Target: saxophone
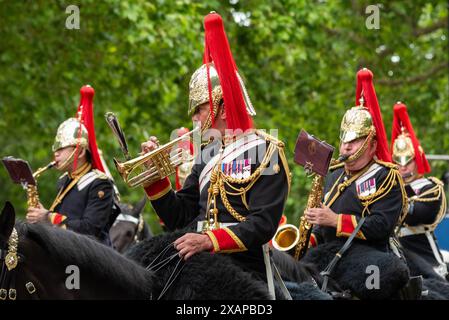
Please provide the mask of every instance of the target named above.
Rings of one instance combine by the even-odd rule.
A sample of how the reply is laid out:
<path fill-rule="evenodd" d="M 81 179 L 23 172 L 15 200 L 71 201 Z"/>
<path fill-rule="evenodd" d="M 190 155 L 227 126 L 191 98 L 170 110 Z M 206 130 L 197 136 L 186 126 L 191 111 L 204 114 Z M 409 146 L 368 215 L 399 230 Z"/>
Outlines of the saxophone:
<path fill-rule="evenodd" d="M 295 260 L 300 260 L 305 254 L 308 248 L 313 225 L 308 222 L 304 215 L 300 218 L 299 227 L 299 239 L 296 246 L 294 256 Z M 314 208 L 319 207 L 323 196 L 324 177 L 320 175 L 316 174 L 312 182 L 312 187 L 308 197 L 307 208 Z"/>
<path fill-rule="evenodd" d="M 39 207 L 40 202 L 37 187 L 37 178 L 44 172 L 53 167 L 56 163 L 57 162 L 53 161 L 51 162 L 45 166 L 40 168 L 33 173 L 33 178 L 34 178 L 36 182 L 33 186 L 33 184 L 28 184 L 26 189 L 27 193 L 27 203 L 28 207 L 35 207 L 35 208 Z"/>

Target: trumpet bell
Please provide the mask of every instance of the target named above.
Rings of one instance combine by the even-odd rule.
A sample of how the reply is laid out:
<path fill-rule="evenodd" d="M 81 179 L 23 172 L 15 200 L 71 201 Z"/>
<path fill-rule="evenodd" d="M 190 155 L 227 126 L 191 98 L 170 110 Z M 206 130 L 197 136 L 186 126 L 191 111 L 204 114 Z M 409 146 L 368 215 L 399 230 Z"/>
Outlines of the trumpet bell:
<path fill-rule="evenodd" d="M 125 162 L 120 162 L 116 159 L 114 159 L 115 166 L 125 182 L 130 187 L 134 187 L 146 185 L 150 185 L 175 173 L 177 167 L 183 163 L 192 160 L 192 156 L 187 151 L 180 148 L 174 148 L 180 141 L 197 131 L 197 129 L 189 132 L 152 151 Z"/>
<path fill-rule="evenodd" d="M 274 236 L 272 240 L 272 244 L 274 248 L 280 251 L 285 251 L 289 252 L 294 250 L 299 240 L 300 232 L 299 234 L 299 229 L 295 226 L 291 224 L 285 224 L 280 226 Z"/>

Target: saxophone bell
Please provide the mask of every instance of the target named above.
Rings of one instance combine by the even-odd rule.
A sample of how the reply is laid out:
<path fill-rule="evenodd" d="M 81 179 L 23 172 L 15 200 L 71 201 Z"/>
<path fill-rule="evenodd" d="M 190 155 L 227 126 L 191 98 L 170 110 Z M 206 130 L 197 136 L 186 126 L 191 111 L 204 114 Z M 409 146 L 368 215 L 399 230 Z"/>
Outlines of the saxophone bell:
<path fill-rule="evenodd" d="M 284 224 L 279 227 L 272 239 L 272 244 L 274 248 L 280 251 L 286 252 L 292 256 L 300 238 L 300 234 L 299 229 L 295 226 L 291 224 Z"/>

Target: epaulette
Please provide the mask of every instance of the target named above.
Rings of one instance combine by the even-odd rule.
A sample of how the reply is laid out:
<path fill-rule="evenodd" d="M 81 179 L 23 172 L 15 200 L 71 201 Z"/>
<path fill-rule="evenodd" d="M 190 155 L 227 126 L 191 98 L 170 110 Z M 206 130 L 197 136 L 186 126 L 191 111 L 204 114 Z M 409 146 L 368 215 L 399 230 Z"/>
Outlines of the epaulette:
<path fill-rule="evenodd" d="M 332 165 L 329 167 L 329 171 L 333 171 L 344 166 L 344 162 L 340 162 L 342 163 L 339 163 Z"/>
<path fill-rule="evenodd" d="M 274 144 L 279 148 L 284 148 L 285 146 L 284 142 L 283 142 L 275 137 L 261 130 L 257 130 L 255 131 L 256 135 L 257 135 L 261 137 L 267 141 Z"/>
<path fill-rule="evenodd" d="M 91 171 L 95 172 L 97 178 L 102 179 L 108 179 L 108 176 L 104 173 L 101 171 L 97 169 L 94 169 Z"/>
<path fill-rule="evenodd" d="M 431 176 L 427 177 L 428 179 L 437 185 L 440 186 L 444 187 L 444 183 L 439 179 L 435 177 Z"/>
<path fill-rule="evenodd" d="M 396 164 L 389 162 L 383 161 L 376 159 L 375 158 L 375 162 L 381 165 L 391 169 L 395 169 L 398 170 L 399 168 L 400 167 Z"/>

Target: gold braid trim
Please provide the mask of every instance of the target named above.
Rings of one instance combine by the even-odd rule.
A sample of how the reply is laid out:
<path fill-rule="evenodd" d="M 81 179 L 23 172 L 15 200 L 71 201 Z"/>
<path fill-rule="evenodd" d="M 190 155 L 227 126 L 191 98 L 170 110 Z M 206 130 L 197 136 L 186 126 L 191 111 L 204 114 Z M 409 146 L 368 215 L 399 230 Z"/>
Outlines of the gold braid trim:
<path fill-rule="evenodd" d="M 402 224 L 408 212 L 407 194 L 406 193 L 404 184 L 402 179 L 398 170 L 391 168 L 387 176 L 384 180 L 381 185 L 376 192 L 371 195 L 363 197 L 358 197 L 361 201 L 364 208 L 362 212 L 362 218 L 366 211 L 370 214 L 368 207 L 373 203 L 378 201 L 387 195 L 398 182 L 399 184 L 402 195 L 402 203 L 403 201 L 402 211 L 398 220 L 397 224 Z"/>
<path fill-rule="evenodd" d="M 329 168 L 329 171 L 333 171 L 344 166 L 344 162 L 339 163 L 337 162 L 338 160 L 333 159 L 332 158 L 331 163 L 337 163 L 333 165 L 332 164 Z"/>
<path fill-rule="evenodd" d="M 372 162 L 370 162 L 365 168 L 360 171 L 347 180 L 340 183 L 339 182 L 344 174 L 344 170 L 337 179 L 332 187 L 328 193 L 329 197 L 333 194 L 333 193 L 336 188 L 336 192 L 331 199 L 332 200 L 327 201 L 327 199 L 323 202 L 326 206 L 330 207 L 347 187 L 348 187 L 356 180 L 362 175 L 368 171 L 372 164 Z"/>
<path fill-rule="evenodd" d="M 375 162 L 381 165 L 391 169 L 395 169 L 398 170 L 399 168 L 399 166 L 397 164 L 389 162 L 383 161 L 376 159 Z"/>
<path fill-rule="evenodd" d="M 263 137 L 265 140 L 270 142 L 266 152 L 259 166 L 248 178 L 242 179 L 233 178 L 224 174 L 221 170 L 221 161 L 218 162 L 216 167 L 211 176 L 211 185 L 209 189 L 209 200 L 211 199 L 210 194 L 217 196 L 217 188 L 223 203 L 226 209 L 237 221 L 242 222 L 246 220 L 246 218 L 236 211 L 231 205 L 228 198 L 228 195 L 237 196 L 241 196 L 242 202 L 249 211 L 249 208 L 246 198 L 246 194 L 253 186 L 268 167 L 270 161 L 275 151 L 278 150 L 287 177 L 288 185 L 288 192 L 290 192 L 291 178 L 291 174 L 288 167 L 288 162 L 283 151 L 284 143 L 265 133 L 257 130 L 256 133 Z M 216 216 L 218 210 L 214 206 L 213 212 Z M 226 190 L 226 185 L 230 190 L 231 191 Z M 216 201 L 212 202 L 216 207 Z"/>
<path fill-rule="evenodd" d="M 446 197 L 444 190 L 444 185 L 442 181 L 435 177 L 428 177 L 429 180 L 436 184 L 435 186 L 428 190 L 427 190 L 418 196 L 414 196 L 410 198 L 410 202 L 422 202 L 422 203 L 438 201 L 441 199 L 441 205 L 435 220 L 432 224 L 422 225 L 431 231 L 433 231 L 443 219 L 446 213 L 447 206 Z M 437 195 L 433 197 L 425 197 L 433 194 Z"/>

